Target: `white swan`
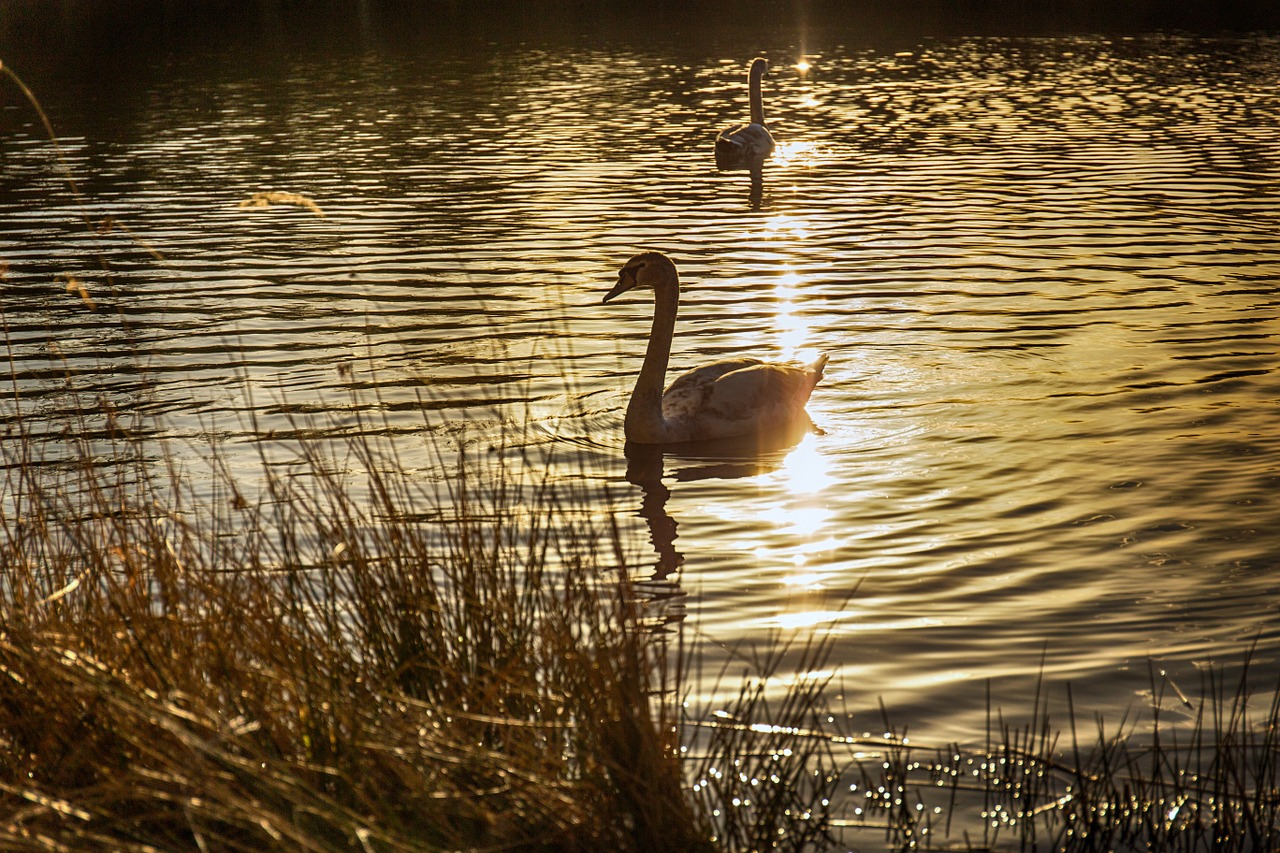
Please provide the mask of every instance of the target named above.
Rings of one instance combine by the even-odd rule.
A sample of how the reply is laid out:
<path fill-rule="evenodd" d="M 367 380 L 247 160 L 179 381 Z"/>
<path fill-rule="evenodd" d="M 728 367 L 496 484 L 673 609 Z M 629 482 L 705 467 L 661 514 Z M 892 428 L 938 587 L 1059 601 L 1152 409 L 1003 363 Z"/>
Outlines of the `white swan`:
<path fill-rule="evenodd" d="M 748 81 L 749 85 L 750 123 L 723 130 L 716 139 L 716 151 L 717 163 L 723 167 L 736 164 L 751 164 L 761 162 L 771 154 L 774 148 L 774 140 L 764 121 L 761 82 L 769 67 L 765 59 L 758 57 L 751 62 Z"/>
<path fill-rule="evenodd" d="M 618 282 L 603 299 L 604 303 L 635 288 L 651 288 L 655 294 L 654 318 L 645 357 L 626 412 L 624 432 L 628 442 L 655 444 L 700 441 L 774 432 L 807 418 L 804 407 L 821 376 L 828 357 L 824 355 L 804 367 L 764 363 L 751 357 L 722 360 L 692 370 L 679 377 L 663 392 L 663 383 L 669 359 L 679 301 L 679 277 L 674 263 L 664 254 L 652 251 L 633 256 L 620 270 Z"/>

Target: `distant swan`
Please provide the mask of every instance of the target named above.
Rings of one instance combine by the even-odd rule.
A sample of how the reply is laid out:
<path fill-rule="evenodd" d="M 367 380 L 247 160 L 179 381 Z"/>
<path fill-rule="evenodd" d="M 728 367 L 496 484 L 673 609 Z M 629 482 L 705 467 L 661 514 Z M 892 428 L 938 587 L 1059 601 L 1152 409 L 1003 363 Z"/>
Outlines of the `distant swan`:
<path fill-rule="evenodd" d="M 757 57 L 751 63 L 749 74 L 750 123 L 723 130 L 716 139 L 716 158 L 719 166 L 760 163 L 771 154 L 774 148 L 774 141 L 764 121 L 761 81 L 768 70 L 768 64 L 765 59 Z"/>
<path fill-rule="evenodd" d="M 646 354 L 626 412 L 624 432 L 628 441 L 645 444 L 659 444 L 723 439 L 784 429 L 807 417 L 804 407 L 821 376 L 828 357 L 823 355 L 805 367 L 765 363 L 749 357 L 717 361 L 682 374 L 663 392 L 663 385 L 673 337 L 679 297 L 679 277 L 674 263 L 665 255 L 651 251 L 632 257 L 620 270 L 618 282 L 602 300 L 606 303 L 623 293 L 638 288 L 651 288 L 655 294 L 655 312 Z"/>

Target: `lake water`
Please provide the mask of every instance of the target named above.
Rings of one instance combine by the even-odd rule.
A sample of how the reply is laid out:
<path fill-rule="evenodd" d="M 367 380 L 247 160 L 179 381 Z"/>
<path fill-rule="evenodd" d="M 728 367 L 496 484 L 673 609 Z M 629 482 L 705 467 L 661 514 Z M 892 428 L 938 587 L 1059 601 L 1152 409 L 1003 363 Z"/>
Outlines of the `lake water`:
<path fill-rule="evenodd" d="M 878 38 L 862 30 L 792 28 L 763 36 L 736 29 L 704 37 L 507 38 L 437 36 L 422 48 L 355 36 L 328 49 L 192 42 L 108 69 L 36 75 L 84 206 L 71 197 L 38 120 L 8 80 L 0 80 L 0 302 L 26 425 L 46 424 L 51 459 L 67 417 L 106 434 L 99 396 L 137 431 L 181 439 L 193 461 L 215 445 L 245 483 L 261 476 L 260 444 L 332 443 L 362 431 L 399 453 L 400 468 L 430 484 L 439 475 L 436 451 L 461 436 L 478 448 L 510 442 L 554 455 L 553 480 L 574 481 L 615 511 L 638 571 L 677 592 L 712 673 L 728 649 L 799 629 L 834 630 L 838 690 L 857 728 L 878 729 L 879 699 L 922 740 L 981 742 L 990 694 L 1008 716 L 1026 712 L 1041 673 L 1056 700 L 1070 682 L 1077 710 L 1115 715 L 1144 705 L 1150 660 L 1192 694 L 1206 665 L 1233 665 L 1256 637 L 1255 675 L 1274 686 L 1280 660 L 1280 37 L 1135 36 Z M 652 301 L 638 294 L 601 306 L 622 262 L 649 246 L 675 258 L 685 285 L 671 370 L 735 352 L 798 360 L 827 352 L 831 363 L 808 408 L 817 429 L 793 447 L 757 454 L 624 455 L 621 417 L 647 338 Z M 715 131 L 746 117 L 745 68 L 754 54 L 770 59 L 765 111 L 780 145 L 759 180 L 714 168 Z M 320 208 L 239 206 L 263 191 L 301 193 Z M 118 227 L 87 234 L 82 216 Z M 18 417 L 7 392 L 0 421 Z"/>

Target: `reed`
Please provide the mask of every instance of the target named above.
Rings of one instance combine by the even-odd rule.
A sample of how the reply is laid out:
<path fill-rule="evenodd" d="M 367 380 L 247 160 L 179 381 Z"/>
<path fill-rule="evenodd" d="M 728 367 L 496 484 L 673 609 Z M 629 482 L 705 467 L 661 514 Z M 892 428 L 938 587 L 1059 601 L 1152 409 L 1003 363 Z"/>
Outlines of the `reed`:
<path fill-rule="evenodd" d="M 5 324 L 10 387 L 0 402 L 0 614 L 0 847 L 20 849 L 664 850 L 710 849 L 725 808 L 688 796 L 684 779 L 682 681 L 688 653 L 646 613 L 610 503 L 553 474 L 555 460 L 517 466 L 518 448 L 436 447 L 441 477 L 428 483 L 405 476 L 377 424 L 358 424 L 341 458 L 300 436 L 284 449 L 301 462 L 286 473 L 272 462 L 274 440 L 251 423 L 262 469 L 240 481 L 216 446 L 194 447 L 162 436 L 161 426 L 124 418 L 109 399 L 78 389 L 65 364 L 65 420 L 27 416 L 14 346 Z M 0 67 L 38 115 L 89 234 L 122 224 L 93 222 L 39 102 L 11 68 Z M 66 292 L 97 312 L 90 285 L 67 275 Z M 320 424 L 295 436 L 335 434 Z"/>
<path fill-rule="evenodd" d="M 809 839 L 822 824 L 802 784 L 813 757 L 804 749 L 774 749 L 786 799 L 756 804 L 745 818 L 733 786 L 692 797 L 686 783 L 689 713 L 684 698 L 688 654 L 682 631 L 652 617 L 610 505 L 582 492 L 585 477 L 553 477 L 555 459 L 523 460 L 521 447 L 439 448 L 440 477 L 427 481 L 403 475 L 390 443 L 377 443 L 377 424 L 358 423 L 339 458 L 330 445 L 297 438 L 287 448 L 301 462 L 284 473 L 261 436 L 261 472 L 238 482 L 216 447 L 188 447 L 135 424 L 95 427 L 112 413 L 96 400 L 81 403 L 56 439 L 41 419 L 25 419 L 17 388 L 3 406 L 9 433 L 0 450 L 0 843 L 5 849 L 638 850 L 760 849 L 758 842 Z M 805 685 L 780 709 L 761 705 L 768 664 L 731 712 L 745 719 L 761 714 L 794 729 L 821 687 Z M 738 762 L 745 740 L 714 738 L 706 761 Z M 324 429 L 298 428 L 294 435 L 323 435 Z"/>
<path fill-rule="evenodd" d="M 885 713 L 886 739 L 848 738 L 839 728 L 846 711 L 828 706 L 829 638 L 763 638 L 759 654 L 737 656 L 747 673 L 728 702 L 696 709 L 688 705 L 689 625 L 654 625 L 612 511 L 585 512 L 584 477 L 542 477 L 557 461 L 512 466 L 513 449 L 459 450 L 435 489 L 408 478 L 371 443 L 372 425 L 358 425 L 340 460 L 299 441 L 304 477 L 264 462 L 257 489 L 235 481 L 215 450 L 165 454 L 144 430 L 69 424 L 55 456 L 14 402 L 0 462 L 0 845 L 6 849 L 617 850 L 827 850 L 874 829 L 884 849 L 922 849 L 960 837 L 977 849 L 1252 851 L 1280 846 L 1280 781 L 1277 776 L 1280 688 L 1256 696 L 1247 662 L 1235 679 L 1209 671 L 1197 704 L 1153 670 L 1150 713 L 1082 731 L 1068 693 L 1066 730 L 1038 691 L 1029 723 L 1013 724 L 994 711 L 986 746 L 931 749 L 900 734 Z"/>
<path fill-rule="evenodd" d="M 423 522 L 408 483 L 370 472 L 370 504 L 357 504 L 337 471 L 312 454 L 308 479 L 268 475 L 261 496 L 249 502 L 238 484 L 223 479 L 204 502 L 181 479 L 154 482 L 154 461 L 139 454 L 104 474 L 81 443 L 78 457 L 54 478 L 31 455 L 31 441 L 5 441 L 0 539 L 4 624 L 0 637 L 1 846 L 52 849 L 69 847 L 247 849 L 462 849 L 486 845 L 530 849 L 696 849 L 702 833 L 682 793 L 671 696 L 652 683 L 657 647 L 642 627 L 627 573 L 597 549 L 608 533 L 566 533 L 549 505 L 515 506 L 543 488 L 502 476 L 480 489 L 469 464 L 459 465 L 445 523 Z M 353 454 L 370 462 L 364 443 Z"/>
<path fill-rule="evenodd" d="M 1248 853 L 1280 849 L 1280 683 L 1258 692 L 1249 671 L 1256 649 L 1248 649 L 1234 677 L 1222 669 L 1207 670 L 1194 701 L 1153 665 L 1148 708 L 1114 722 L 1094 716 L 1091 730 L 1083 730 L 1068 688 L 1065 699 L 1066 720 L 1056 722 L 1048 700 L 1037 690 L 1030 719 L 1015 725 L 993 710 L 986 744 L 982 749 L 914 744 L 888 726 L 885 739 L 855 741 L 872 756 L 849 764 L 846 775 L 850 791 L 863 794 L 855 819 L 833 818 L 833 825 L 883 832 L 887 849 L 924 849 L 960 837 L 969 849 L 988 850 L 1231 852 Z"/>

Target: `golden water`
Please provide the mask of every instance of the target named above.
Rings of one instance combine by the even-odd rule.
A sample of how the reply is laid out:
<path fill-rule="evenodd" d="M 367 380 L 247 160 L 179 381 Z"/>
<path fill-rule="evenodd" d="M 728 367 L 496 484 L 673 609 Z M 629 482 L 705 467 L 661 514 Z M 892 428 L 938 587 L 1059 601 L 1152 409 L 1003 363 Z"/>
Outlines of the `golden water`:
<path fill-rule="evenodd" d="M 1146 38 L 938 39 L 889 48 L 828 43 L 638 48 L 624 42 L 553 49 L 535 44 L 322 58 L 302 53 L 253 64 L 196 53 L 113 93 L 57 98 L 62 147 L 95 222 L 113 216 L 166 256 L 158 265 L 121 229 L 88 237 L 30 110 L 6 94 L 0 143 L 0 257 L 9 265 L 0 293 L 24 417 L 55 430 L 88 399 L 104 397 L 138 429 L 189 439 L 193 459 L 214 443 L 245 481 L 261 474 L 256 446 L 269 434 L 273 454 L 293 439 L 333 443 L 362 430 L 396 447 L 404 471 L 432 482 L 436 448 L 463 434 L 479 448 L 516 436 L 557 458 L 552 476 L 583 481 L 620 519 L 642 575 L 664 575 L 696 631 L 711 673 L 728 649 L 797 629 L 837 632 L 832 668 L 855 726 L 878 727 L 877 698 L 923 739 L 977 741 L 985 725 L 987 685 L 1007 715 L 1026 709 L 1041 671 L 1053 691 L 1070 681 L 1078 708 L 1110 713 L 1141 704 L 1150 658 L 1188 689 L 1206 663 L 1230 663 L 1259 635 L 1258 672 L 1280 670 L 1280 40 Z M 647 335 L 650 304 L 639 296 L 599 305 L 623 261 L 644 246 L 670 252 L 685 279 L 672 370 L 731 352 L 804 359 L 825 351 L 831 364 L 808 409 L 818 429 L 794 447 L 745 458 L 703 453 L 626 461 L 620 419 Z M 765 107 L 780 146 L 755 187 L 747 174 L 714 169 L 714 132 L 746 116 L 745 65 L 755 51 L 772 60 Z M 322 209 L 238 206 L 258 191 L 300 192 Z M 92 313 L 59 273 L 83 280 L 100 311 Z M 105 430 L 105 417 L 91 405 L 82 426 Z M 116 271 L 113 286 L 95 268 L 99 255 Z"/>

